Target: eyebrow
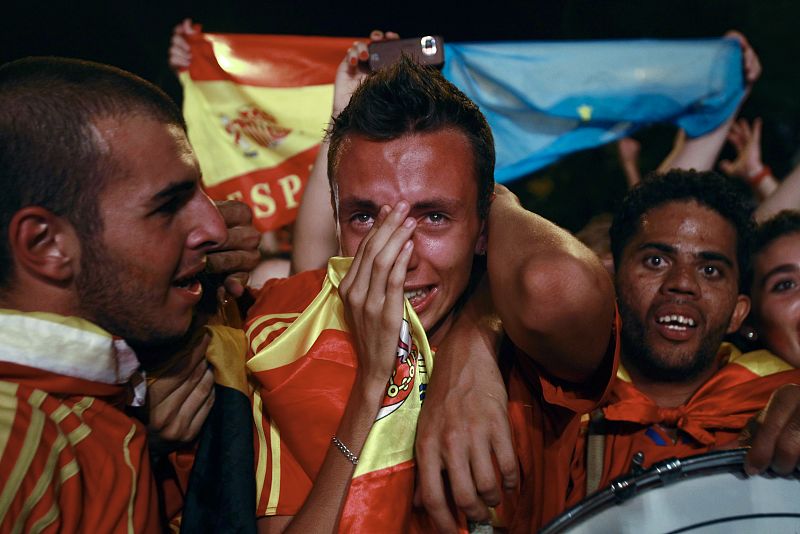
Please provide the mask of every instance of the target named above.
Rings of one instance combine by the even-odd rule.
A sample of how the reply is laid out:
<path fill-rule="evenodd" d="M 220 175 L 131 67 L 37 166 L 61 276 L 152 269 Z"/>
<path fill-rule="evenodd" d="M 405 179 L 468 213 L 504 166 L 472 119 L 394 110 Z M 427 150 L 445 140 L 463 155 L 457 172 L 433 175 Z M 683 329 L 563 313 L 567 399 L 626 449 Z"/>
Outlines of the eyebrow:
<path fill-rule="evenodd" d="M 446 198 L 434 198 L 418 202 L 413 204 L 410 209 L 410 213 L 433 210 L 439 210 L 451 212 L 456 210 L 461 205 L 460 201 Z M 380 206 L 376 203 L 368 199 L 352 197 L 341 202 L 340 211 L 356 211 L 375 212 L 379 210 Z"/>
<path fill-rule="evenodd" d="M 673 253 L 677 252 L 676 248 L 666 244 L 658 242 L 647 242 L 640 245 L 637 250 L 655 249 L 661 252 L 668 253 Z"/>
<path fill-rule="evenodd" d="M 354 198 L 350 198 L 342 201 L 339 207 L 339 211 L 355 211 L 376 212 L 381 208 L 376 203 L 368 199 Z"/>
<path fill-rule="evenodd" d="M 777 274 L 794 273 L 800 271 L 800 268 L 795 264 L 782 264 L 767 272 L 761 279 L 759 284 L 763 290 L 767 284 L 767 281 L 773 276 Z"/>
<path fill-rule="evenodd" d="M 710 251 L 702 251 L 697 255 L 701 258 L 708 261 L 718 261 L 726 264 L 729 268 L 733 269 L 734 265 L 733 261 L 725 255 L 721 253 Z"/>
<path fill-rule="evenodd" d="M 151 201 L 155 203 L 168 198 L 191 192 L 197 187 L 199 181 L 193 180 L 185 180 L 178 182 L 174 182 L 168 185 L 152 197 Z"/>
<path fill-rule="evenodd" d="M 711 251 L 702 251 L 694 255 L 706 261 L 716 261 L 721 262 L 728 266 L 729 268 L 734 269 L 734 264 L 732 260 L 722 253 Z M 659 242 L 648 242 L 641 244 L 637 250 L 655 249 L 661 252 L 673 254 L 677 252 L 677 248 L 671 245 Z"/>
<path fill-rule="evenodd" d="M 424 211 L 437 210 L 449 212 L 454 212 L 461 204 L 460 200 L 443 198 L 435 198 L 416 203 L 411 206 L 411 212 L 418 211 Z"/>

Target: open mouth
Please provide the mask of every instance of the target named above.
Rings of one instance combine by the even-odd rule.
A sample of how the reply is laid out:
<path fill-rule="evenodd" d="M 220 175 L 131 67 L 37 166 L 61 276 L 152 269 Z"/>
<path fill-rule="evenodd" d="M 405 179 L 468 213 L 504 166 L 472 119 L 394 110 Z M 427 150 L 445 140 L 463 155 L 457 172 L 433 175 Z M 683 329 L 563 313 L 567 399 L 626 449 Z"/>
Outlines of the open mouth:
<path fill-rule="evenodd" d="M 664 326 L 666 329 L 678 332 L 684 332 L 691 328 L 695 328 L 696 324 L 695 320 L 686 316 L 678 314 L 671 314 L 667 315 L 663 315 L 656 318 L 657 323 Z"/>
<path fill-rule="evenodd" d="M 420 307 L 424 306 L 428 299 L 432 295 L 433 286 L 427 286 L 413 289 L 411 289 L 404 291 L 404 296 L 415 310 L 415 311 L 419 312 Z"/>
<path fill-rule="evenodd" d="M 195 274 L 177 279 L 172 282 L 172 286 L 185 291 L 193 295 L 198 295 L 202 294 L 202 285 L 197 273 Z"/>

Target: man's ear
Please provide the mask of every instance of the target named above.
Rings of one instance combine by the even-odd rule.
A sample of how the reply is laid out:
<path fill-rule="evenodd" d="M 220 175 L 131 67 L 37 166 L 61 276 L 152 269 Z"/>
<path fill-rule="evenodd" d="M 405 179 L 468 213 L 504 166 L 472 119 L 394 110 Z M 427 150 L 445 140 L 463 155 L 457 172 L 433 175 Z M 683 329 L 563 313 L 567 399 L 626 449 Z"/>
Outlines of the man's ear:
<path fill-rule="evenodd" d="M 9 245 L 16 268 L 38 278 L 60 283 L 67 282 L 76 275 L 80 259 L 80 245 L 73 227 L 66 220 L 39 206 L 30 206 L 21 209 L 14 214 L 9 224 Z"/>
<path fill-rule="evenodd" d="M 739 293 L 737 300 L 727 331 L 728 334 L 735 332 L 739 329 L 750 311 L 751 302 L 749 297 Z"/>
<path fill-rule="evenodd" d="M 481 220 L 481 226 L 480 233 L 476 242 L 474 250 L 474 254 L 479 255 L 485 255 L 487 250 L 488 244 L 488 219 Z"/>
<path fill-rule="evenodd" d="M 481 227 L 479 236 L 474 249 L 474 254 L 479 255 L 485 255 L 488 247 L 488 215 L 481 220 Z M 491 205 L 497 197 L 497 192 L 492 192 L 489 198 L 489 203 Z"/>

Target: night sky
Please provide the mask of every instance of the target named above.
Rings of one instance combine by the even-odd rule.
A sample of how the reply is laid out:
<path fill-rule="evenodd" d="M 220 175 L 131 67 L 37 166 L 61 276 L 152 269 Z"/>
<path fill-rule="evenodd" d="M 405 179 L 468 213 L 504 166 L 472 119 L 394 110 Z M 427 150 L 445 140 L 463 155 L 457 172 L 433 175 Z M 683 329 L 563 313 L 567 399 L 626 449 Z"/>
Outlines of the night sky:
<path fill-rule="evenodd" d="M 172 27 L 188 15 L 210 32 L 272 33 L 313 35 L 366 36 L 372 28 L 393 29 L 405 36 L 439 34 L 454 42 L 472 41 L 634 38 L 679 38 L 720 36 L 728 29 L 739 29 L 750 39 L 761 58 L 765 70 L 742 113 L 748 117 L 763 116 L 765 159 L 780 177 L 792 168 L 800 147 L 800 40 L 795 28 L 800 20 L 800 2 L 789 0 L 675 0 L 665 1 L 603 0 L 445 2 L 441 1 L 356 3 L 312 2 L 282 0 L 195 2 L 129 2 L 92 0 L 71 2 L 4 2 L 0 17 L 0 63 L 28 55 L 63 55 L 110 63 L 132 71 L 164 87 L 173 97 L 180 98 L 180 88 L 165 63 Z M 515 188 L 529 206 L 575 230 L 594 212 L 610 209 L 611 203 L 625 188 L 611 148 L 604 148 L 576 156 L 520 182 Z M 638 136 L 643 143 L 642 169 L 654 168 L 670 147 L 672 129 L 657 127 Z M 586 191 L 593 200 L 588 204 L 575 199 L 576 190 Z M 556 184 L 555 188 L 535 184 L 544 180 Z"/>

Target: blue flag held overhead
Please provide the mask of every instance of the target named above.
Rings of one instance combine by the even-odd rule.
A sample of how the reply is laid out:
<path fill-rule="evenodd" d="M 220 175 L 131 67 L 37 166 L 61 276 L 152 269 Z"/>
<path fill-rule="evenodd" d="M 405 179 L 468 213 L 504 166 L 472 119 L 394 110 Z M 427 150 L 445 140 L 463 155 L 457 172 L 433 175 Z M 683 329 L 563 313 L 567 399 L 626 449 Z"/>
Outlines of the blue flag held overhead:
<path fill-rule="evenodd" d="M 444 75 L 480 106 L 493 131 L 497 152 L 496 180 L 504 183 L 551 164 L 567 154 L 611 142 L 652 123 L 670 122 L 682 127 L 690 138 L 712 131 L 734 113 L 744 93 L 740 44 L 731 38 L 682 41 L 641 40 L 625 41 L 446 43 Z M 196 33 L 192 37 L 193 59 L 190 69 L 180 75 L 184 86 L 184 107 L 189 136 L 199 158 L 207 192 L 215 199 L 238 198 L 248 203 L 254 211 L 254 223 L 260 230 L 271 230 L 293 221 L 309 172 L 330 117 L 336 69 L 353 39 L 341 38 Z"/>
<path fill-rule="evenodd" d="M 480 106 L 493 131 L 497 152 L 496 180 L 505 182 L 541 168 L 572 152 L 595 147 L 631 134 L 646 125 L 661 122 L 671 122 L 684 129 L 690 138 L 710 132 L 733 114 L 744 94 L 741 48 L 732 38 L 683 41 L 649 40 L 567 42 L 523 42 L 446 44 L 444 75 Z"/>

